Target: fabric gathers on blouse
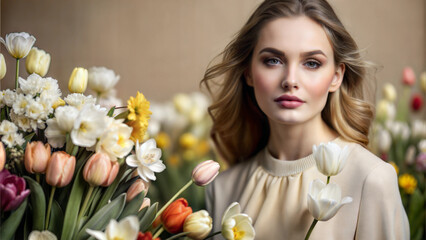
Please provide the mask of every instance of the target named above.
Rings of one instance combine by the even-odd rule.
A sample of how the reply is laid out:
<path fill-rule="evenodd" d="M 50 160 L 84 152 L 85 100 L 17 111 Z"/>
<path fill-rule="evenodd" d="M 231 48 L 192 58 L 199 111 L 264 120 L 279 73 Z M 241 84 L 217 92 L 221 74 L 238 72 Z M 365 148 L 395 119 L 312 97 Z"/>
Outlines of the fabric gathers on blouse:
<path fill-rule="evenodd" d="M 243 213 L 248 214 L 252 219 L 256 234 L 256 239 L 304 239 L 313 219 L 308 210 L 307 203 L 309 185 L 313 180 L 319 179 L 326 183 L 326 177 L 318 171 L 312 154 L 308 156 L 297 160 L 287 161 L 275 159 L 266 148 L 254 157 L 221 173 L 206 189 L 206 204 L 214 222 L 213 232 L 220 231 L 222 215 L 228 206 L 233 202 L 239 202 Z M 344 169 L 337 176 L 332 176 L 330 181 L 338 184 L 342 190 L 342 197 L 348 196 L 352 197 L 353 202 L 343 206 L 334 217 L 327 221 L 319 221 L 311 235 L 310 240 L 334 239 L 338 240 L 351 239 L 409 239 L 409 228 L 408 219 L 402 204 L 399 192 L 396 173 L 393 167 L 356 143 L 350 143 L 338 138 L 333 141 L 342 147 L 348 146 L 350 153 Z M 219 235 L 213 239 L 224 239 Z"/>

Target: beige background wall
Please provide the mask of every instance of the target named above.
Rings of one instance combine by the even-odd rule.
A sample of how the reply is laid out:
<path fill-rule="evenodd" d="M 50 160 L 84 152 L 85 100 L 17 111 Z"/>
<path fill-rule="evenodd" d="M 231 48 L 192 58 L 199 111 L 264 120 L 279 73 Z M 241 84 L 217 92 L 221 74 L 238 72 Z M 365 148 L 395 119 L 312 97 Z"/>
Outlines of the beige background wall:
<path fill-rule="evenodd" d="M 83 0 L 65 1 L 43 0 L 1 0 L 1 36 L 4 37 L 8 32 L 27 31 L 37 38 L 35 46 L 45 50 L 51 54 L 52 60 L 49 76 L 58 79 L 65 94 L 68 79 L 74 67 L 106 66 L 116 71 L 121 77 L 118 88 L 119 96 L 124 99 L 135 94 L 137 90 L 141 91 L 151 100 L 163 100 L 168 99 L 177 92 L 190 92 L 199 89 L 198 84 L 210 60 L 219 53 L 243 24 L 261 0 L 128 0 L 124 1 L 104 0 Z M 398 83 L 403 67 L 412 66 L 417 74 L 426 69 L 426 22 L 425 18 L 426 6 L 425 0 L 330 0 L 331 3 L 347 28 L 361 47 L 366 49 L 367 58 L 384 67 L 377 74 L 380 88 L 383 82 L 390 81 Z M 2 88 L 11 87 L 15 69 L 13 60 L 7 56 L 8 72 L 2 83 Z M 21 63 L 21 75 L 26 77 L 25 64 Z M 0 50 L 7 55 L 3 45 Z"/>

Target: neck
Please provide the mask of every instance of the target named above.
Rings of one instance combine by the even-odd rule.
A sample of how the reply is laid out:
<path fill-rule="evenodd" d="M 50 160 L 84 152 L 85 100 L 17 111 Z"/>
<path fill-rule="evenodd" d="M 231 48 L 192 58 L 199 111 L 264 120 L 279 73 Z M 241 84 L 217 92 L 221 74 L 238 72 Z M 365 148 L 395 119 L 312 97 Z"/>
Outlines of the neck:
<path fill-rule="evenodd" d="M 338 137 L 338 134 L 333 130 L 327 126 L 327 125 L 319 115 L 318 117 L 302 124 L 282 124 L 270 121 L 270 136 L 267 147 L 272 156 L 278 159 L 285 160 L 295 160 L 310 155 L 312 152 L 312 146 L 320 144 L 322 142 L 328 142 L 333 140 Z"/>

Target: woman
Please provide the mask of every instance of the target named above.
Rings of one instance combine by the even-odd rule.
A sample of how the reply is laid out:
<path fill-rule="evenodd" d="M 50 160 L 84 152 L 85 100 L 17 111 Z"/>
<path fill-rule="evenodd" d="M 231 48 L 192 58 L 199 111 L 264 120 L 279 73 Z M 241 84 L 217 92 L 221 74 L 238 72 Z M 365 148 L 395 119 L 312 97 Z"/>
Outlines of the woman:
<path fill-rule="evenodd" d="M 220 221 L 227 205 L 235 201 L 240 203 L 242 211 L 252 217 L 257 239 L 303 239 L 313 219 L 307 208 L 307 196 L 309 185 L 314 179 L 325 180 L 323 175 L 316 169 L 311 146 L 332 141 L 342 147 L 348 146 L 350 152 L 344 170 L 330 180 L 342 187 L 342 196 L 351 196 L 354 202 L 342 207 L 336 215 L 328 221 L 318 222 L 309 239 L 409 239 L 408 221 L 400 198 L 395 170 L 367 150 L 368 132 L 372 118 L 372 107 L 364 100 L 363 89 L 367 64 L 361 58 L 356 44 L 326 1 L 322 0 L 266 0 L 257 9 L 231 43 L 224 49 L 222 62 L 208 69 L 202 81 L 211 93 L 212 88 L 219 90 L 209 110 L 213 120 L 212 137 L 219 151 L 232 167 L 220 175 L 207 189 L 207 207 L 215 222 L 214 231 L 220 230 Z"/>

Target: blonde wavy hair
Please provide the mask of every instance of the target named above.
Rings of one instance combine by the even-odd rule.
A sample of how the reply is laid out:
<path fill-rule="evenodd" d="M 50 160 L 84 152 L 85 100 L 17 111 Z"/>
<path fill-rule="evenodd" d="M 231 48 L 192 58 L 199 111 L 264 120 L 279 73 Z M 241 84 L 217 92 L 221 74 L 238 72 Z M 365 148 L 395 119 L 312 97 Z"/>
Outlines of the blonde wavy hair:
<path fill-rule="evenodd" d="M 301 16 L 306 16 L 322 26 L 332 45 L 336 67 L 340 63 L 345 64 L 346 69 L 342 83 L 338 91 L 329 94 L 327 102 L 322 112 L 322 117 L 326 124 L 338 133 L 340 137 L 348 141 L 358 143 L 365 147 L 368 143 L 368 134 L 373 115 L 372 106 L 364 98 L 363 86 L 367 68 L 369 64 L 362 59 L 357 45 L 338 18 L 330 5 L 324 0 L 266 0 L 258 7 L 242 28 L 219 56 L 223 57 L 221 62 L 208 68 L 200 84 L 205 86 L 214 99 L 208 110 L 213 121 L 211 136 L 219 152 L 231 166 L 254 155 L 266 146 L 270 133 L 269 124 L 266 116 L 259 107 L 255 99 L 253 88 L 247 85 L 244 74 L 249 67 L 253 51 L 256 45 L 261 29 L 268 23 L 278 18 Z"/>

